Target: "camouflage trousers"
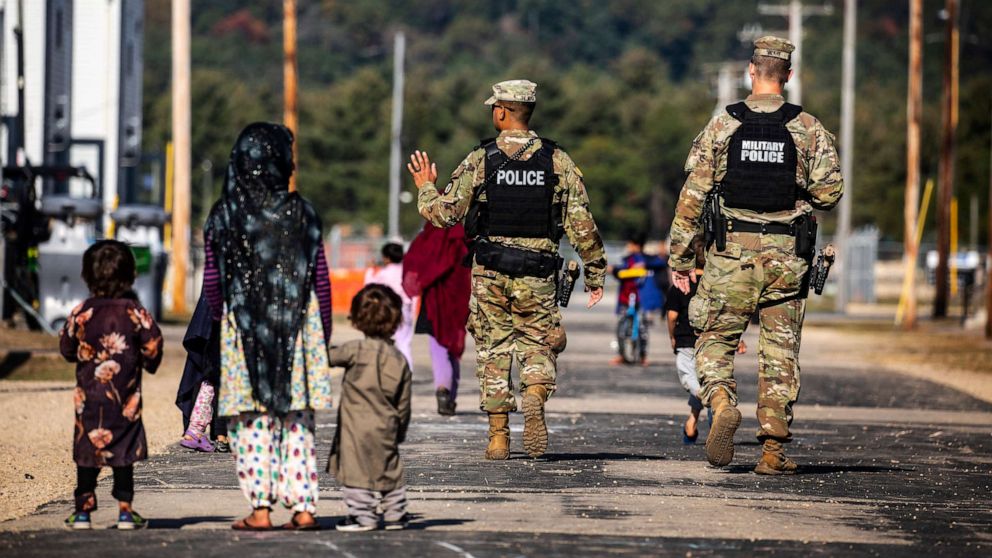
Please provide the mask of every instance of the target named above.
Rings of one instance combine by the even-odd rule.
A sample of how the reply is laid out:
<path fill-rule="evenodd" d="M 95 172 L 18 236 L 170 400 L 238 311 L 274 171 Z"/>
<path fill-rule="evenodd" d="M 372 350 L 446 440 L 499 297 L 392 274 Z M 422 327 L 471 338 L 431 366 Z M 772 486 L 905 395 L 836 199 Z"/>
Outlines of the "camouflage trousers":
<path fill-rule="evenodd" d="M 548 388 L 549 395 L 554 392 L 556 385 L 556 355 L 564 349 L 565 336 L 555 298 L 556 286 L 553 278 L 520 277 L 513 278 L 477 265 L 473 269 L 473 291 L 469 328 L 476 342 L 477 356 L 477 376 L 480 382 L 481 410 L 491 413 L 516 411 L 516 404 L 511 369 L 514 359 L 518 362 L 521 393 L 527 386 L 542 384 Z"/>
<path fill-rule="evenodd" d="M 799 298 L 802 282 L 808 266 L 807 261 L 795 255 L 794 238 L 784 235 L 763 235 L 756 233 L 729 233 L 725 251 L 710 250 L 696 296 L 690 301 L 689 318 L 694 328 L 701 331 L 696 347 L 696 372 L 701 384 L 700 398 L 707 406 L 715 390 L 723 389 L 737 402 L 734 362 L 736 348 L 753 314 L 757 311 L 760 319 L 757 412 L 759 440 L 772 439 L 787 443 L 791 438 L 792 409 L 800 392 L 800 368 L 798 360 L 806 301 Z"/>

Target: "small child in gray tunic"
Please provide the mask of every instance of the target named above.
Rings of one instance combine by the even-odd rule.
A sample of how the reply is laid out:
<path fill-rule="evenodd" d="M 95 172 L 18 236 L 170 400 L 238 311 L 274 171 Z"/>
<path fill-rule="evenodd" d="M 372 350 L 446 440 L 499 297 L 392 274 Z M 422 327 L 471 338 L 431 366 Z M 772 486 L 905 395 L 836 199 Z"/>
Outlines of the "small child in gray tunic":
<path fill-rule="evenodd" d="M 405 529 L 409 520 L 403 470 L 397 446 L 404 441 L 411 414 L 410 406 L 412 374 L 406 359 L 390 340 L 402 320 L 402 302 L 397 294 L 383 285 L 371 284 L 362 289 L 353 299 L 349 318 L 354 326 L 365 334 L 365 339 L 346 343 L 329 350 L 330 365 L 345 367 L 337 429 L 328 466 L 341 486 L 349 515 L 335 527 L 343 531 L 369 531 L 379 527 L 378 506 L 382 508 L 385 530 Z"/>

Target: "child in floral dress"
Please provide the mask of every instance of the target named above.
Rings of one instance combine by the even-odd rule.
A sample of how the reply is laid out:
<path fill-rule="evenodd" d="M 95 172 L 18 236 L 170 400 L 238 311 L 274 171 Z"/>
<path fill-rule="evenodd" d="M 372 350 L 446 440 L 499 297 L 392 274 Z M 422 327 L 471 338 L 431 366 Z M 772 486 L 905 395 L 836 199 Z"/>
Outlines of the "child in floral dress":
<path fill-rule="evenodd" d="M 100 468 L 113 467 L 114 479 L 112 495 L 119 501 L 118 529 L 138 529 L 148 524 L 131 506 L 134 494 L 133 463 L 147 458 L 147 444 L 141 417 L 141 388 L 142 370 L 154 374 L 162 359 L 162 337 L 158 326 L 131 289 L 136 273 L 135 259 L 128 246 L 116 240 L 103 240 L 94 244 L 84 253 L 82 275 L 92 295 L 72 311 L 60 334 L 60 350 L 65 359 L 76 364 L 74 458 L 77 465 L 77 487 L 75 491 L 75 511 L 65 522 L 70 529 L 91 529 L 90 514 L 98 508 L 95 491 Z"/>

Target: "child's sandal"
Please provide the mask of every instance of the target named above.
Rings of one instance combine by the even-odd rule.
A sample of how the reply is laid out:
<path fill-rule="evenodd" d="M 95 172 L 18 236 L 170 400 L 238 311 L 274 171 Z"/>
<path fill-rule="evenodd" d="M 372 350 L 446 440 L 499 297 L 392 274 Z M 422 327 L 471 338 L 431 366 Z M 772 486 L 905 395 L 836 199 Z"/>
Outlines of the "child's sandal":
<path fill-rule="evenodd" d="M 202 435 L 198 436 L 190 431 L 187 430 L 180 442 L 180 446 L 189 449 L 196 451 L 209 453 L 214 451 L 214 447 L 207 438 L 208 437 Z"/>

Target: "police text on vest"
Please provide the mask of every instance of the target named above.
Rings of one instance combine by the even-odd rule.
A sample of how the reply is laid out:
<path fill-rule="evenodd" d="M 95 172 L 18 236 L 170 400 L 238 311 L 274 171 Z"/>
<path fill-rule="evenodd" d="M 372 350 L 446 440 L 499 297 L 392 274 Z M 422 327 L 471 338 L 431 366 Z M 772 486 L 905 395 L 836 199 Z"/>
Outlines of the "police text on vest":
<path fill-rule="evenodd" d="M 785 142 L 780 142 L 749 140 L 743 140 L 741 143 L 741 161 L 759 162 L 768 163 L 784 163 L 784 154 Z"/>
<path fill-rule="evenodd" d="M 498 170 L 496 181 L 500 184 L 512 186 L 541 186 L 545 185 L 545 173 L 540 171 L 510 170 Z"/>

